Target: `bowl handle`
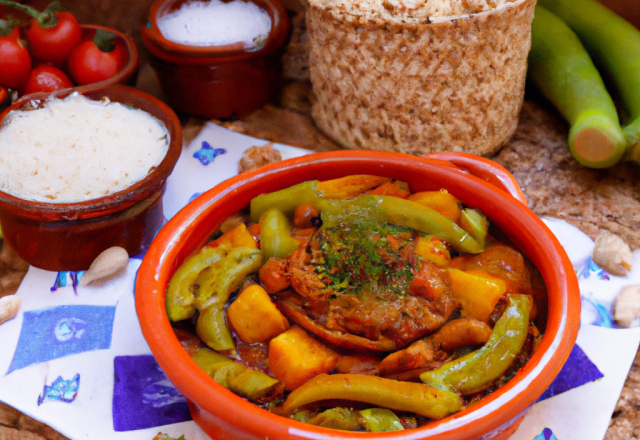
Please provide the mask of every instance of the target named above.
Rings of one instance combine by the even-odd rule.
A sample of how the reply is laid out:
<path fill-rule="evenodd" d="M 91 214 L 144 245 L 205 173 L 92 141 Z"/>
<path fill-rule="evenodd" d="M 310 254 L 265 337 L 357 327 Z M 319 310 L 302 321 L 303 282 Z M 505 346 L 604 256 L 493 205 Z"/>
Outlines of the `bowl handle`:
<path fill-rule="evenodd" d="M 489 183 L 506 192 L 527 206 L 526 197 L 516 179 L 509 171 L 499 164 L 489 159 L 479 156 L 466 153 L 444 152 L 442 153 L 433 153 L 425 155 L 425 158 L 445 161 L 450 163 Z"/>

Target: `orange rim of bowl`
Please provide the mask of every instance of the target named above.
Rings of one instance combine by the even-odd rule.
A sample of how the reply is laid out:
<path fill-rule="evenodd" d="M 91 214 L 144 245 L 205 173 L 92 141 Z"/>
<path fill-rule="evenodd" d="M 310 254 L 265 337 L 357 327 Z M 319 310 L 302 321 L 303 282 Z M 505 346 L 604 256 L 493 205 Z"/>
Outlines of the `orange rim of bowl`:
<path fill-rule="evenodd" d="M 397 439 L 419 438 L 444 439 L 454 434 L 461 440 L 477 438 L 516 419 L 547 389 L 564 364 L 574 344 L 580 324 L 580 300 L 578 282 L 573 267 L 564 250 L 553 234 L 537 216 L 519 201 L 479 178 L 461 173 L 456 169 L 440 165 L 438 161 L 401 154 L 364 151 L 340 151 L 310 155 L 279 162 L 227 180 L 195 199 L 172 218 L 158 233 L 142 262 L 136 281 L 136 307 L 143 334 L 160 366 L 181 393 L 201 409 L 235 426 L 233 420 L 247 416 L 253 421 L 242 428 L 257 436 L 276 438 L 307 438 L 311 435 L 329 438 L 354 439 L 372 438 Z M 247 206 L 249 201 L 238 199 L 239 187 L 250 186 L 251 197 L 274 190 L 274 181 L 287 180 L 286 174 L 291 173 L 304 177 L 308 166 L 323 166 L 328 179 L 345 174 L 328 170 L 330 166 L 341 163 L 358 162 L 357 166 L 369 167 L 368 172 L 373 174 L 372 165 L 377 165 L 381 174 L 390 166 L 409 167 L 413 173 L 425 173 L 438 182 L 449 181 L 445 187 L 457 197 L 462 192 L 470 192 L 477 198 L 494 200 L 490 218 L 539 269 L 545 281 L 549 298 L 547 327 L 539 348 L 523 368 L 505 385 L 469 408 L 446 418 L 432 422 L 414 430 L 383 433 L 362 433 L 333 430 L 306 424 L 276 415 L 249 402 L 219 385 L 192 361 L 175 336 L 166 314 L 164 294 L 170 277 L 184 259 L 199 248 L 225 217 Z M 216 209 L 219 223 L 198 229 L 198 219 L 208 217 Z"/>

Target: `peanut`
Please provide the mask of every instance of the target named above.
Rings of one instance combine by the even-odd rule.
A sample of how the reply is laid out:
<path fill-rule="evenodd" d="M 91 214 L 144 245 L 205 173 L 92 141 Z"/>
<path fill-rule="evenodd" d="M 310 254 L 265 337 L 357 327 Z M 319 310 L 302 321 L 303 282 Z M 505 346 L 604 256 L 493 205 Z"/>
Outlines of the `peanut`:
<path fill-rule="evenodd" d="M 21 298 L 15 295 L 10 295 L 0 298 L 0 325 L 7 321 L 15 317 L 18 312 L 22 302 Z"/>
<path fill-rule="evenodd" d="M 79 285 L 84 286 L 92 283 L 96 281 L 105 279 L 112 276 L 128 266 L 129 256 L 126 250 L 121 247 L 115 246 L 107 249 L 98 255 L 89 268 L 80 279 Z"/>
<path fill-rule="evenodd" d="M 632 286 L 627 286 L 620 291 L 615 300 L 614 309 L 614 318 L 620 328 L 629 328 L 640 312 L 640 285 L 630 285 Z"/>
<path fill-rule="evenodd" d="M 631 267 L 632 261 L 632 254 L 629 245 L 618 236 L 607 231 L 601 231 L 596 239 L 592 257 L 594 262 L 610 274 L 618 276 L 626 276 Z"/>

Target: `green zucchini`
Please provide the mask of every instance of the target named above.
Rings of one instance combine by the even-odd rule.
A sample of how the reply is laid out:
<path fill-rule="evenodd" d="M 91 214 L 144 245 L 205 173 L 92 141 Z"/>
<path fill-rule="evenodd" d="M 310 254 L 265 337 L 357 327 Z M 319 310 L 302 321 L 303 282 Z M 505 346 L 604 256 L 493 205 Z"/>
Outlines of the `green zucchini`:
<path fill-rule="evenodd" d="M 628 114 L 628 123 L 623 129 L 630 146 L 627 153 L 626 160 L 633 160 L 640 164 L 640 31 L 628 22 L 595 0 L 538 0 L 538 3 L 546 8 L 563 20 L 577 35 L 599 69 L 607 80 L 611 80 Z"/>
<path fill-rule="evenodd" d="M 599 73 L 581 42 L 573 31 L 560 19 L 542 7 L 536 6 L 532 29 L 532 45 L 529 57 L 529 77 L 542 93 L 570 123 L 569 144 L 570 151 L 580 164 L 594 168 L 604 168 L 614 165 L 622 159 L 626 151 L 627 141 L 620 127 L 617 111 Z"/>

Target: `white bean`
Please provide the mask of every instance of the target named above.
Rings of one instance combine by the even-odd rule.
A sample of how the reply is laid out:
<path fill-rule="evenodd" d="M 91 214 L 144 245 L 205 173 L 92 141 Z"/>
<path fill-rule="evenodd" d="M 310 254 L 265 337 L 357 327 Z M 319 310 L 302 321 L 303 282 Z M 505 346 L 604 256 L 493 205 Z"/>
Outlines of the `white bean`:
<path fill-rule="evenodd" d="M 640 285 L 632 285 L 624 287 L 615 299 L 614 312 L 614 318 L 620 328 L 629 328 L 640 312 Z"/>
<path fill-rule="evenodd" d="M 7 321 L 15 317 L 19 311 L 22 301 L 20 297 L 15 295 L 8 295 L 0 298 L 0 325 Z"/>

